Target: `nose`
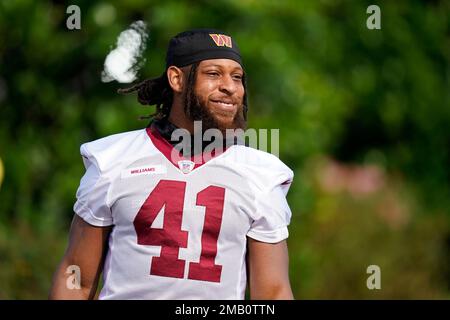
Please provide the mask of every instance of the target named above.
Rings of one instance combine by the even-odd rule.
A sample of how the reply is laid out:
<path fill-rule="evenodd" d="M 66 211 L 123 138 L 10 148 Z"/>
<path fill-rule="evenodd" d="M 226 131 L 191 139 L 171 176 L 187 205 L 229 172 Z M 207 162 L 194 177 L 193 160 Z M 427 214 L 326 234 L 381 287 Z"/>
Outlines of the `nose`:
<path fill-rule="evenodd" d="M 231 75 L 226 75 L 224 76 L 223 76 L 219 85 L 219 89 L 220 91 L 228 94 L 231 95 L 235 93 L 237 89 L 237 85 L 236 84 L 232 78 Z"/>

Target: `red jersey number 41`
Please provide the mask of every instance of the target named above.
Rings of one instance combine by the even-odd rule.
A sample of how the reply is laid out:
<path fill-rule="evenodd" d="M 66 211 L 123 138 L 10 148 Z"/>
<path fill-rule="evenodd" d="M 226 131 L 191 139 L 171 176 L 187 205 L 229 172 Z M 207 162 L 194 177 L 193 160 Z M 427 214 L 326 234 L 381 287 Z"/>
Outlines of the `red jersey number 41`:
<path fill-rule="evenodd" d="M 161 246 L 161 252 L 159 257 L 153 257 L 149 273 L 153 275 L 177 278 L 184 278 L 185 260 L 178 258 L 180 248 L 187 248 L 188 232 L 181 229 L 184 201 L 185 196 L 186 182 L 169 180 L 160 180 L 141 207 L 134 220 L 134 226 L 136 231 L 138 244 L 145 245 Z M 189 262 L 188 279 L 215 282 L 220 282 L 222 266 L 214 264 L 217 253 L 217 242 L 221 226 L 224 201 L 225 189 L 217 186 L 208 186 L 197 194 L 196 205 L 205 207 L 205 218 L 201 241 L 201 253 L 199 262 Z M 151 228 L 153 222 L 164 205 L 163 229 Z"/>

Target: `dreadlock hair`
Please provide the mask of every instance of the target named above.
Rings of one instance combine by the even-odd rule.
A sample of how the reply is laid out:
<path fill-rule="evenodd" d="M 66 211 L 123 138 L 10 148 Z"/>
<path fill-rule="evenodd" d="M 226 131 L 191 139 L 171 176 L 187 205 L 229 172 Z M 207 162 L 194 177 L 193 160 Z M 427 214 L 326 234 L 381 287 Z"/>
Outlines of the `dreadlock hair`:
<path fill-rule="evenodd" d="M 154 119 L 158 120 L 166 118 L 169 116 L 173 101 L 173 91 L 168 81 L 166 73 L 165 71 L 160 77 L 147 79 L 128 88 L 121 88 L 117 90 L 118 93 L 123 94 L 129 94 L 137 91 L 138 94 L 137 101 L 143 105 L 156 105 L 156 112 L 150 115 L 144 116 L 140 116 L 139 119 Z M 189 106 L 193 104 L 194 88 L 196 78 L 197 68 L 200 62 L 196 62 L 191 65 L 191 68 L 187 77 L 187 84 L 185 96 L 185 111 L 188 116 L 189 114 Z M 243 75 L 242 82 L 244 87 L 243 110 L 244 119 L 247 120 L 248 103 L 247 100 L 247 87 L 245 73 Z"/>
<path fill-rule="evenodd" d="M 173 91 L 169 84 L 166 73 L 163 73 L 160 77 L 149 79 L 147 79 L 128 88 L 121 88 L 117 90 L 118 93 L 123 94 L 129 94 L 137 91 L 138 93 L 137 101 L 143 105 L 156 105 L 156 112 L 153 114 L 145 116 L 140 116 L 141 120 L 150 118 L 161 119 L 169 116 L 173 98 Z"/>
<path fill-rule="evenodd" d="M 197 68 L 200 62 L 196 62 L 192 64 L 191 68 L 187 77 L 187 86 L 185 91 L 184 100 L 184 110 L 185 114 L 189 117 L 191 117 L 190 111 L 191 109 L 191 105 L 195 103 L 194 98 L 195 100 L 194 87 L 196 78 Z"/>

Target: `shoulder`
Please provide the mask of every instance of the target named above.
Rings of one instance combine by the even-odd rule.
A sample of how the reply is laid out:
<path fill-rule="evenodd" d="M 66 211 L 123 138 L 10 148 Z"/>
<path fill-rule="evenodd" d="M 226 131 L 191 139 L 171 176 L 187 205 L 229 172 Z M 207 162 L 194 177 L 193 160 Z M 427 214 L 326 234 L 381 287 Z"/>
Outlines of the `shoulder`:
<path fill-rule="evenodd" d="M 285 164 L 275 155 L 268 152 L 256 149 L 251 147 L 239 145 L 234 146 L 235 150 L 235 154 L 239 163 L 241 163 L 245 165 L 261 167 L 262 166 L 269 167 L 274 169 L 290 171 L 290 168 Z"/>
<path fill-rule="evenodd" d="M 288 186 L 292 183 L 294 175 L 293 171 L 281 160 L 276 156 L 270 153 L 242 145 L 233 145 L 233 151 L 231 155 L 233 163 L 236 167 L 239 167 L 242 172 L 250 179 L 255 182 L 257 189 L 265 189 L 271 186 L 278 185 L 284 185 Z"/>
<path fill-rule="evenodd" d="M 84 163 L 87 168 L 91 163 L 95 163 L 98 168 L 102 171 L 106 170 L 110 167 L 125 159 L 129 156 L 133 154 L 138 150 L 142 150 L 142 145 L 148 142 L 148 137 L 145 129 L 140 129 L 138 130 L 130 131 L 111 135 L 82 144 L 80 148 L 80 152 L 83 158 Z"/>

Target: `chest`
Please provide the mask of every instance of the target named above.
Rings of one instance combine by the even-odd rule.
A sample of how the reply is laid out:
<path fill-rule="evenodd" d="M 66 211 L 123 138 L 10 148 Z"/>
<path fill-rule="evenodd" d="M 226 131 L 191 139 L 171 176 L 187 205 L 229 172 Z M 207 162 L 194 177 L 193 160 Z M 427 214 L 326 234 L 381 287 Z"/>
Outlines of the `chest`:
<path fill-rule="evenodd" d="M 210 238 L 212 242 L 226 241 L 230 243 L 242 244 L 252 223 L 251 214 L 254 209 L 254 197 L 244 176 L 233 170 L 229 165 L 220 163 L 208 163 L 194 170 L 188 174 L 185 174 L 172 165 L 159 158 L 152 159 L 142 159 L 131 164 L 122 170 L 121 174 L 113 182 L 109 196 L 116 233 L 139 236 L 140 229 L 151 232 L 145 237 L 166 237 L 174 239 L 176 245 L 184 247 L 187 242 L 200 244 Z M 150 230 L 163 230 L 159 235 Z"/>

